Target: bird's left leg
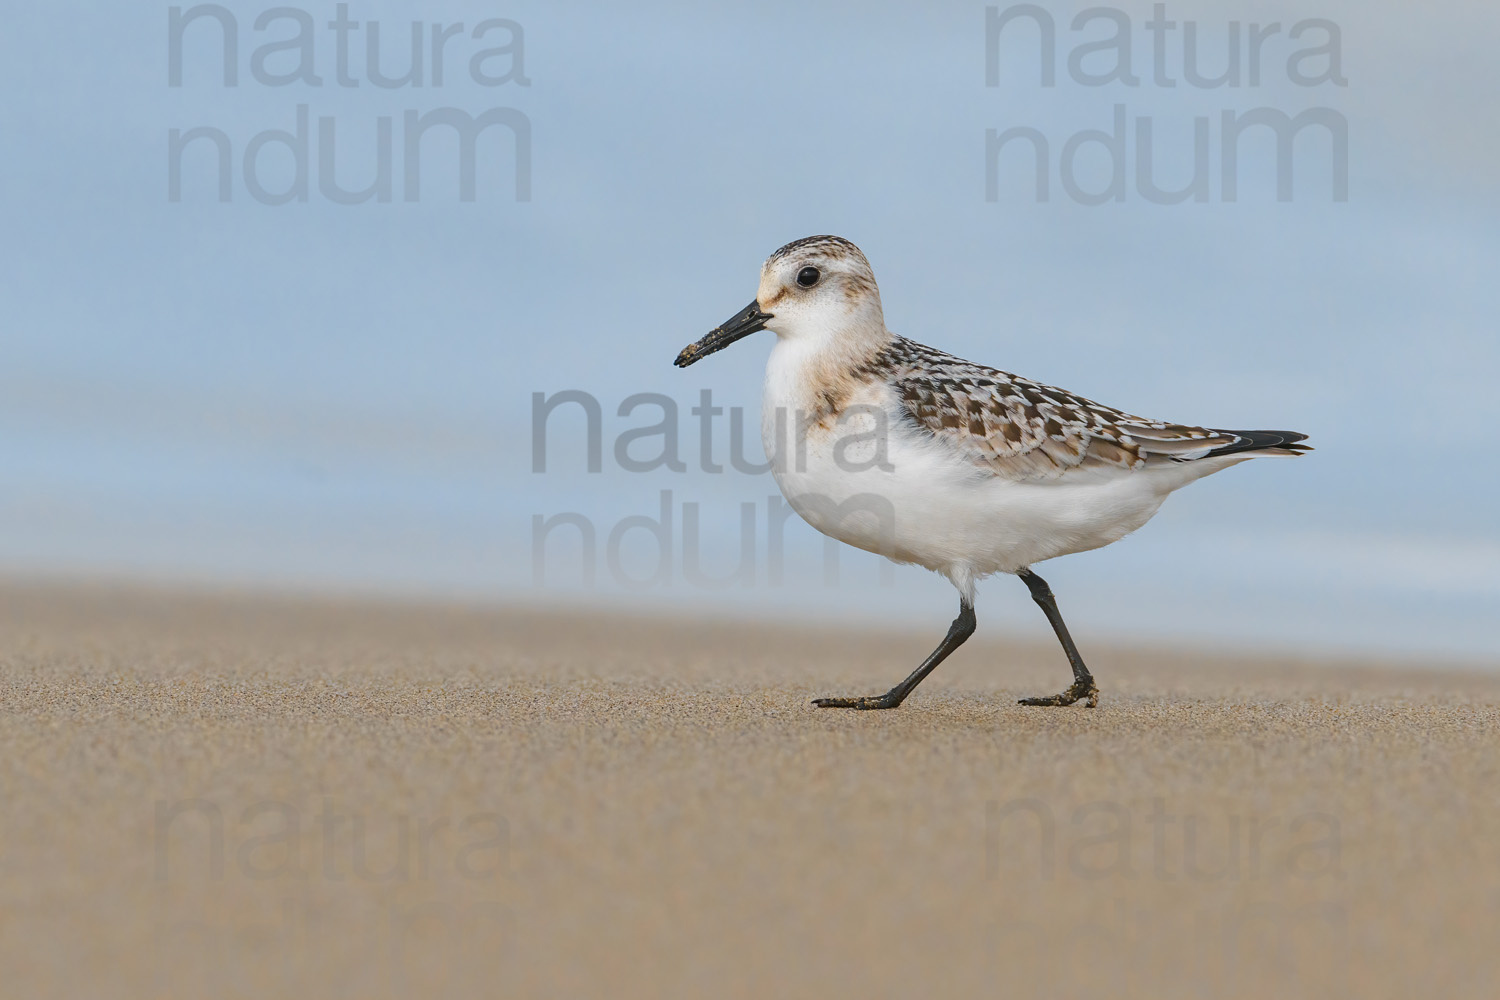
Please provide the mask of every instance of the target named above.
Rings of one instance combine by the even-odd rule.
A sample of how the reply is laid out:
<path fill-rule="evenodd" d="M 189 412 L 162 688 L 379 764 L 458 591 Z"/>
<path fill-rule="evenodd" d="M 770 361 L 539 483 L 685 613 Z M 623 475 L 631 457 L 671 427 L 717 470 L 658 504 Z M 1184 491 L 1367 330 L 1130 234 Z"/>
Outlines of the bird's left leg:
<path fill-rule="evenodd" d="M 865 710 L 897 708 L 914 688 L 952 652 L 972 635 L 976 627 L 976 619 L 972 605 L 966 597 L 961 597 L 961 610 L 941 643 L 911 675 L 887 693 L 881 696 L 844 698 L 836 697 L 814 699 L 813 704 L 818 707 L 849 708 Z"/>
<path fill-rule="evenodd" d="M 1020 699 L 1019 704 L 1031 706 L 1068 706 L 1085 699 L 1087 707 L 1097 707 L 1099 690 L 1091 674 L 1078 651 L 1061 616 L 1050 588 L 1046 581 L 1026 568 L 1018 574 L 1028 587 L 1033 598 L 1045 613 L 1067 655 L 1075 677 L 1074 683 L 1065 691 L 1057 695 Z"/>

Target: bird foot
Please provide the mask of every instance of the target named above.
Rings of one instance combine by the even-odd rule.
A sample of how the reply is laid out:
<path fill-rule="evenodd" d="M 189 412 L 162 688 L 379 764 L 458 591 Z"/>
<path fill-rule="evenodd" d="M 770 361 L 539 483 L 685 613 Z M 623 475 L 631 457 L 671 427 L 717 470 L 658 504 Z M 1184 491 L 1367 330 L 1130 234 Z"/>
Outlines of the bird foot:
<path fill-rule="evenodd" d="M 879 696 L 857 697 L 829 697 L 815 699 L 811 704 L 821 708 L 841 708 L 861 710 L 868 710 L 891 709 L 899 706 L 902 699 L 889 694 Z"/>
<path fill-rule="evenodd" d="M 1029 706 L 1059 707 L 1072 705 L 1081 700 L 1086 699 L 1086 707 L 1097 708 L 1099 691 L 1096 684 L 1091 680 L 1087 682 L 1077 681 L 1065 691 L 1057 695 L 1019 699 L 1019 704 Z"/>

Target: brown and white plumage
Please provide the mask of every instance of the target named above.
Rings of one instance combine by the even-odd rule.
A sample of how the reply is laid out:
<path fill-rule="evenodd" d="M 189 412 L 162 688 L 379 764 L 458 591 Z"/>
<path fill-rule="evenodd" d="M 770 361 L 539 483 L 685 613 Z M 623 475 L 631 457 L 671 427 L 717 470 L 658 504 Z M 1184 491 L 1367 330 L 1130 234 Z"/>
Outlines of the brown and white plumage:
<path fill-rule="evenodd" d="M 1146 524 L 1170 493 L 1197 479 L 1257 456 L 1294 456 L 1308 450 L 1303 434 L 1287 431 L 1233 431 L 1143 418 L 1013 374 L 970 362 L 892 333 L 885 326 L 878 287 L 863 252 L 846 240 L 824 235 L 788 243 L 765 261 L 756 300 L 721 327 L 681 351 L 675 363 L 683 368 L 762 328 L 778 335 L 766 367 L 761 433 L 779 487 L 795 511 L 823 534 L 901 562 L 918 564 L 946 575 L 961 592 L 961 613 L 943 644 L 908 680 L 881 698 L 820 700 L 826 707 L 893 708 L 940 660 L 972 633 L 975 581 L 996 572 L 1022 577 L 1052 622 L 1075 670 L 1075 684 L 1065 693 L 1029 704 L 1093 703 L 1098 691 L 1064 627 L 1049 588 L 1030 569 L 1040 561 L 1108 545 Z"/>
<path fill-rule="evenodd" d="M 979 365 L 895 335 L 888 346 L 860 371 L 864 377 L 881 379 L 894 387 L 912 421 L 968 459 L 1010 479 L 1057 478 L 1073 468 L 1101 465 L 1133 470 L 1153 462 L 1183 462 L 1256 450 L 1272 450 L 1289 455 L 1307 450 L 1302 433 L 1278 431 L 1232 431 L 1177 424 L 1135 416 L 1068 392 L 1003 371 Z"/>

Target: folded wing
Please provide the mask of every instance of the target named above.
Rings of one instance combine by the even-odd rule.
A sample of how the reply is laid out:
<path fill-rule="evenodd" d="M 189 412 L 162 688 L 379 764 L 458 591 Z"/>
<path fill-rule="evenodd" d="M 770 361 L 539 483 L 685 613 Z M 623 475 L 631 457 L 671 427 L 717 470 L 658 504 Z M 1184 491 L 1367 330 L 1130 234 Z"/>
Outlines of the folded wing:
<path fill-rule="evenodd" d="M 1290 455 L 1309 450 L 1301 433 L 1285 431 L 1232 431 L 1150 420 L 1099 404 L 1069 392 L 965 361 L 899 337 L 885 359 L 890 366 L 889 380 L 897 392 L 906 414 L 915 425 L 995 474 L 1014 479 L 1056 478 L 1071 469 L 1102 467 L 1133 469 L 1160 462 L 1185 462 L 1249 452 Z"/>

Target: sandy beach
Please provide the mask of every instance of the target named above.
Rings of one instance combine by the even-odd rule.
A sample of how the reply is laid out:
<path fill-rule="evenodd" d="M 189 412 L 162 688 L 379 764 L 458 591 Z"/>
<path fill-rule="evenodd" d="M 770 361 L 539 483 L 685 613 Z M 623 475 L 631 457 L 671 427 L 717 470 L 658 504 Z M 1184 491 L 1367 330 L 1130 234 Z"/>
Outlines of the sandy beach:
<path fill-rule="evenodd" d="M 1068 674 L 1058 649 L 982 631 L 896 712 L 817 711 L 812 696 L 883 692 L 930 648 L 932 636 L 70 586 L 0 586 L 0 962 L 7 996 L 232 997 L 544 996 L 1485 997 L 1500 991 L 1500 673 L 1084 646 L 1105 693 L 1099 710 L 1019 708 L 1016 697 L 1059 690 Z"/>

